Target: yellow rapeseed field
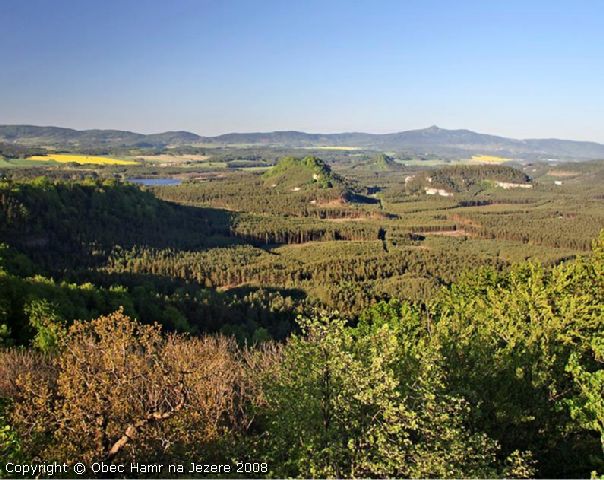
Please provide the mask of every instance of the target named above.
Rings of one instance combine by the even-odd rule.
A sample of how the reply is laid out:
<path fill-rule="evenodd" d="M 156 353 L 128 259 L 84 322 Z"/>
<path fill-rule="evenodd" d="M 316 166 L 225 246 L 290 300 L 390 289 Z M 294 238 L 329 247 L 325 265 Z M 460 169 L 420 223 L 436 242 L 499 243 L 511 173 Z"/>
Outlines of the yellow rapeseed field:
<path fill-rule="evenodd" d="M 50 154 L 48 155 L 36 155 L 27 158 L 31 160 L 42 161 L 55 161 L 61 163 L 95 164 L 106 165 L 136 165 L 137 162 L 129 160 L 124 160 L 113 158 L 98 156 L 92 156 L 73 154 Z"/>
<path fill-rule="evenodd" d="M 506 158 L 490 155 L 473 155 L 471 159 L 472 162 L 479 163 L 483 163 L 496 164 L 503 163 L 511 160 Z"/>

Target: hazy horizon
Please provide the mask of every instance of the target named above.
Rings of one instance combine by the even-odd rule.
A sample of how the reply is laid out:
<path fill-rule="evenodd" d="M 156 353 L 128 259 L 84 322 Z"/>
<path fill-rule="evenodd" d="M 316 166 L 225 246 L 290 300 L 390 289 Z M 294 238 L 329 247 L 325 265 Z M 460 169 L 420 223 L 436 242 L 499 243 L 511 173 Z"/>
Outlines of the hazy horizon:
<path fill-rule="evenodd" d="M 604 11 L 598 2 L 553 3 L 547 1 L 492 3 L 468 1 L 453 4 L 441 1 L 353 3 L 340 1 L 287 4 L 279 2 L 155 1 L 5 1 L 0 3 L 0 15 L 6 27 L 0 31 L 0 51 L 7 67 L 0 70 L 0 123 L 58 126 L 79 129 L 111 129 L 150 133 L 184 129 L 206 137 L 233 132 L 302 131 L 312 133 L 364 132 L 388 133 L 425 128 L 433 124 L 450 130 L 463 129 L 512 138 L 559 138 L 604 143 L 604 95 L 600 92 L 604 77 Z"/>
<path fill-rule="evenodd" d="M 331 134 L 353 134 L 357 133 L 364 134 L 393 134 L 411 131 L 425 130 L 431 128 L 436 127 L 443 130 L 453 131 L 458 130 L 467 130 L 475 133 L 500 137 L 516 140 L 546 140 L 551 139 L 556 140 L 583 141 L 604 144 L 595 140 L 560 137 L 545 136 L 541 137 L 516 137 L 501 135 L 496 132 L 487 132 L 464 128 L 450 128 L 439 125 L 432 125 L 404 130 L 388 131 L 382 132 L 360 131 L 328 131 L 324 132 L 289 129 L 266 130 L 260 131 L 226 131 L 217 133 L 213 135 L 206 135 L 202 133 L 189 130 L 177 129 L 170 129 L 159 131 L 152 130 L 146 131 L 142 131 L 129 129 L 103 128 L 94 127 L 90 128 L 78 128 L 62 125 L 38 125 L 30 123 L 14 124 L 6 124 L 0 123 L 3 126 L 31 126 L 45 128 L 53 127 L 70 129 L 78 131 L 110 130 L 123 131 L 141 134 L 160 134 L 170 132 L 177 132 L 181 131 L 196 134 L 202 137 L 216 137 L 228 134 L 256 134 L 280 132 L 296 132 L 308 134 L 328 135 Z"/>

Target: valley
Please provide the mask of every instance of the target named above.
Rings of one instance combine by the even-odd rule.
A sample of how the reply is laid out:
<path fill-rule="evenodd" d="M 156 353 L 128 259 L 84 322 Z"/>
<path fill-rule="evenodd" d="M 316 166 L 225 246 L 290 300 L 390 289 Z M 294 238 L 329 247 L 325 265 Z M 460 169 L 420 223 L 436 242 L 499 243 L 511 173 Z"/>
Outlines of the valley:
<path fill-rule="evenodd" d="M 437 408 L 452 420 L 423 419 L 410 434 L 424 436 L 444 427 L 464 449 L 479 437 L 462 432 L 486 432 L 488 443 L 479 467 L 505 473 L 512 458 L 528 473 L 576 475 L 596 466 L 597 435 L 563 410 L 566 401 L 583 401 L 580 391 L 567 385 L 593 363 L 591 342 L 602 330 L 601 242 L 604 225 L 604 160 L 562 162 L 514 160 L 480 154 L 463 158 L 408 158 L 398 153 L 346 148 L 230 147 L 169 146 L 153 152 L 113 146 L 91 155 L 64 146 L 60 155 L 39 146 L 3 146 L 0 186 L 0 341 L 6 379 L 26 378 L 30 359 L 45 366 L 41 372 L 58 371 L 54 361 L 36 357 L 68 348 L 84 348 L 79 332 L 93 329 L 98 340 L 119 349 L 120 342 L 152 342 L 162 359 L 177 355 L 161 372 L 200 358 L 191 372 L 206 372 L 204 361 L 216 366 L 205 378 L 181 384 L 192 391 L 204 382 L 221 386 L 228 376 L 228 402 L 241 402 L 241 411 L 228 413 L 231 407 L 210 402 L 209 407 L 233 417 L 213 417 L 225 434 L 188 424 L 196 417 L 215 413 L 175 414 L 190 436 L 173 440 L 191 453 L 229 443 L 210 457 L 221 462 L 248 442 L 255 442 L 268 462 L 273 448 L 282 448 L 263 435 L 282 419 L 296 410 L 290 400 L 278 408 L 264 404 L 264 394 L 276 400 L 290 391 L 285 379 L 290 373 L 306 378 L 307 369 L 324 373 L 322 354 L 350 365 L 336 377 L 354 395 L 365 395 L 368 387 L 358 383 L 361 376 L 382 387 L 391 367 L 375 367 L 389 356 L 392 367 L 406 372 L 390 395 L 408 392 L 398 405 L 420 416 L 424 408 Z M 36 418 L 52 407 L 15 394 L 17 387 L 9 379 L 0 388 Z M 431 391 L 416 404 L 417 387 L 412 383 L 424 369 L 440 374 L 425 377 Z M 421 464 L 433 454 L 416 453 L 418 463 L 401 463 L 400 472 L 434 472 Z M 473 402 L 472 417 L 448 402 L 449 394 Z M 523 373 L 532 362 L 539 362 L 545 380 L 536 383 Z M 27 431 L 29 419 L 14 409 L 11 417 L 19 432 Z M 550 420 L 559 416 L 577 437 L 560 433 Z M 551 389 L 570 388 L 560 401 L 547 400 Z M 42 388 L 53 388 L 54 374 L 40 372 Z M 149 460 L 158 451 L 132 442 Z M 575 458 L 570 464 L 557 461 L 558 449 Z M 30 453 L 39 448 L 23 433 L 23 443 Z M 174 373 L 157 373 L 157 383 L 176 378 Z M 291 417 L 280 429 L 301 429 Z M 517 424 L 518 436 L 505 433 L 509 422 Z M 460 472 L 468 472 L 473 460 L 464 457 Z M 76 445 L 92 459 L 101 452 Z M 286 465 L 278 461 L 271 471 L 287 473 Z M 397 440 L 396 447 L 383 448 L 386 455 L 406 446 Z M 202 408 L 185 395 L 188 410 Z M 251 420 L 238 419 L 257 410 L 263 413 Z M 168 385 L 160 391 L 171 398 L 176 390 Z M 448 379 L 447 391 L 438 386 L 440 375 Z M 515 409 L 534 416 L 517 419 Z M 150 354 L 144 353 L 139 364 L 143 369 Z M 166 453 L 159 458 L 180 458 L 178 453 Z M 88 396 L 79 394 L 66 409 Z M 305 386 L 291 385 L 296 396 Z M 132 366 L 123 371 L 130 383 Z M 584 351 L 580 365 L 573 356 Z M 39 160 L 55 156 L 64 162 Z M 44 441 L 42 452 L 53 451 Z"/>
<path fill-rule="evenodd" d="M 247 150 L 231 149 L 219 156 L 228 158 L 226 168 L 214 162 L 213 153 L 199 158 L 183 153 L 182 160 L 166 162 L 166 153 L 141 158 L 134 165 L 78 165 L 6 168 L 3 193 L 5 218 L 11 218 L 23 233 L 16 239 L 4 236 L 9 245 L 37 262 L 40 272 L 61 280 L 84 282 L 94 278 L 104 288 L 112 288 L 113 282 L 125 282 L 128 292 L 137 287 L 136 278 L 146 278 L 150 288 L 161 280 L 172 296 L 183 283 L 189 289 L 211 290 L 231 301 L 247 303 L 245 292 L 254 292 L 270 304 L 270 295 L 279 295 L 287 305 L 288 327 L 251 323 L 236 328 L 239 341 L 253 339 L 258 328 L 280 338 L 294 327 L 296 313 L 317 308 L 334 309 L 352 320 L 377 302 L 395 299 L 426 303 L 465 274 L 485 266 L 504 272 L 517 263 L 529 261 L 552 265 L 588 254 L 604 223 L 602 188 L 604 165 L 602 161 L 554 165 L 547 163 L 466 164 L 407 165 L 386 154 L 366 152 L 363 156 L 343 157 L 340 151 L 322 154 L 328 161 L 299 150 L 304 156 L 286 156 L 273 160 L 273 149 L 258 150 L 253 162 L 268 164 L 263 168 L 230 165 L 249 157 Z M 63 212 L 93 219 L 91 225 L 75 227 L 68 216 L 60 244 L 44 232 L 52 231 Z M 186 313 L 186 324 L 207 331 L 202 313 Z M 98 215 L 108 216 L 102 232 L 94 233 Z M 139 236 L 126 234 L 135 225 L 145 225 Z M 234 326 L 230 321 L 216 330 L 231 331 Z M 13 204 L 30 213 L 20 218 Z M 30 204 L 33 192 L 40 197 L 40 204 Z M 176 299 L 157 303 L 174 307 Z M 203 163 L 202 170 L 196 169 L 195 157 Z M 132 177 L 142 190 L 128 185 Z"/>
<path fill-rule="evenodd" d="M 604 479 L 604 61 L 603 2 L 479 1 L 284 2 L 244 0 L 1 0 L 0 5 L 0 297 L 0 478 L 328 479 Z"/>

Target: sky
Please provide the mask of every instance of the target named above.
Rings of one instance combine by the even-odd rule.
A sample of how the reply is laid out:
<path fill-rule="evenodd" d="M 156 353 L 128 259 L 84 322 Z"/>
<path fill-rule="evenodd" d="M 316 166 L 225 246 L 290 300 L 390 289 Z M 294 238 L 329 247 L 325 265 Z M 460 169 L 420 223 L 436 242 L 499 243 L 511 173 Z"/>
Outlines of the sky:
<path fill-rule="evenodd" d="M 207 136 L 230 132 L 297 130 L 312 132 L 360 131 L 382 133 L 428 127 L 461 128 L 518 138 L 566 138 L 604 142 L 604 3 L 600 1 L 547 1 L 325 0 L 275 1 L 195 0 L 0 0 L 0 124 L 55 125 L 79 129 L 110 128 L 148 133 L 183 129 Z"/>

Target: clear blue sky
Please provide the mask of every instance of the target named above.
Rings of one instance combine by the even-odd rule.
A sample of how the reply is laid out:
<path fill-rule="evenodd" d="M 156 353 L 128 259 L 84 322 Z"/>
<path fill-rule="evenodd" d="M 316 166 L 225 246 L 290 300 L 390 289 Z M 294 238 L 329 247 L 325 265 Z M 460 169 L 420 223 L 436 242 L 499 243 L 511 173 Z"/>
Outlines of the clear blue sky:
<path fill-rule="evenodd" d="M 436 125 L 446 128 L 461 128 L 516 137 L 558 137 L 604 141 L 604 3 L 600 1 L 488 1 L 441 1 L 419 0 L 373 1 L 334 1 L 72 0 L 0 0 L 0 122 L 67 126 L 75 128 L 113 128 L 147 132 L 184 129 L 205 135 L 236 131 L 301 130 L 313 132 L 367 131 L 390 132 Z"/>

